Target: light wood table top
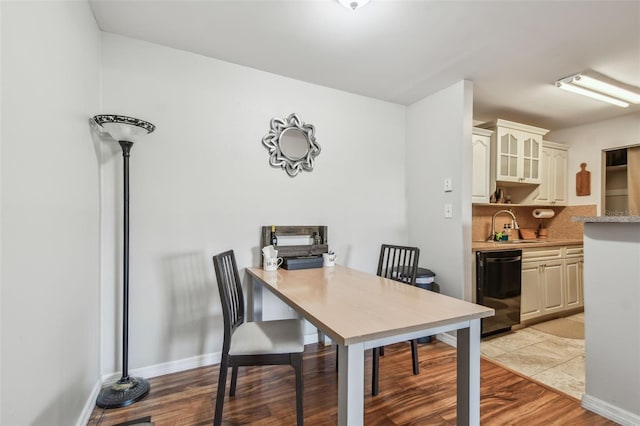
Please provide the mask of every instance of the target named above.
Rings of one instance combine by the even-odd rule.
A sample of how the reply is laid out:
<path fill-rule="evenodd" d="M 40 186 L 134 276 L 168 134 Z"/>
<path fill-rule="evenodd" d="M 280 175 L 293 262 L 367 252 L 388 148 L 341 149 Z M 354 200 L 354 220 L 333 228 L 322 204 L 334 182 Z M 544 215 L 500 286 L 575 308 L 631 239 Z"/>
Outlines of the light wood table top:
<path fill-rule="evenodd" d="M 247 268 L 248 273 L 261 281 L 263 285 L 298 311 L 307 319 L 327 334 L 338 344 L 348 345 L 426 329 L 494 315 L 493 309 L 384 278 L 375 275 L 337 265 L 333 267 L 298 270 L 292 271 L 281 269 L 269 273 L 259 268 Z"/>

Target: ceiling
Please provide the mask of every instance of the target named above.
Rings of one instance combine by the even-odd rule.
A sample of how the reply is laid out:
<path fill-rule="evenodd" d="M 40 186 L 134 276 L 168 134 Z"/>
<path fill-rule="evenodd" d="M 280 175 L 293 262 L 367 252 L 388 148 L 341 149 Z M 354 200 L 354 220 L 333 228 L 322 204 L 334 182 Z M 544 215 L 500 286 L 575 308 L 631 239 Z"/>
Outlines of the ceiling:
<path fill-rule="evenodd" d="M 408 105 L 464 79 L 474 81 L 474 120 L 481 121 L 502 118 L 554 130 L 640 111 L 640 105 L 622 108 L 557 89 L 553 84 L 557 79 L 589 69 L 634 86 L 640 86 L 640 1 L 485 1 L 373 0 L 365 7 L 354 12 L 344 8 L 334 0 L 245 1 L 89 0 L 97 22 L 101 30 L 191 52 L 320 85 L 387 101 Z"/>

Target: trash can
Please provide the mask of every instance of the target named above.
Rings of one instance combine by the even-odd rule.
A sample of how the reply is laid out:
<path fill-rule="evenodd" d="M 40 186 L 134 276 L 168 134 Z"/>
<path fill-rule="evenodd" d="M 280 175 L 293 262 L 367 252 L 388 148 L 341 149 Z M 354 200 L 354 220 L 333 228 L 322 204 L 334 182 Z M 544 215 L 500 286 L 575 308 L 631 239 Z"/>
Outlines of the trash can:
<path fill-rule="evenodd" d="M 418 268 L 416 275 L 416 286 L 421 288 L 427 290 L 439 293 L 439 285 L 435 281 L 435 273 L 428 269 L 424 268 Z M 432 339 L 432 336 L 428 336 L 417 339 L 417 343 L 430 343 Z"/>

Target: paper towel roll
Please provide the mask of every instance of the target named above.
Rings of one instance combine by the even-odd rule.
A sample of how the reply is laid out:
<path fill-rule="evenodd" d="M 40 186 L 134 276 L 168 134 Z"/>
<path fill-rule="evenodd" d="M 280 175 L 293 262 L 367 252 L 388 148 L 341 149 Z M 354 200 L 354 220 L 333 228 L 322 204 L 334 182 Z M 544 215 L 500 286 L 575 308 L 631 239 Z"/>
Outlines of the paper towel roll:
<path fill-rule="evenodd" d="M 554 217 L 555 213 L 552 209 L 535 209 L 533 212 L 533 217 L 540 219 L 550 218 Z"/>

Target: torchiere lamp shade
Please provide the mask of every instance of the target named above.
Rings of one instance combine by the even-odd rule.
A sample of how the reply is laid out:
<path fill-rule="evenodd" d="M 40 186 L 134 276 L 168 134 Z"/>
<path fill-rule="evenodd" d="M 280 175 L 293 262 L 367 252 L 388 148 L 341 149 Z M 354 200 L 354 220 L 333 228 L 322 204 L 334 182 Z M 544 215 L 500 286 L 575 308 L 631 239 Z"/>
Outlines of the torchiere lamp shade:
<path fill-rule="evenodd" d="M 105 131 L 109 133 L 116 141 L 126 141 L 134 143 L 138 142 L 142 137 L 154 131 L 155 129 L 155 125 L 143 120 L 121 115 L 115 115 L 106 114 L 102 115 L 96 115 L 93 120 Z"/>

